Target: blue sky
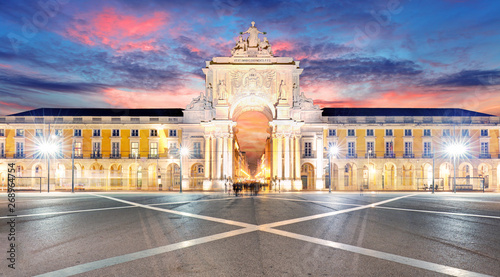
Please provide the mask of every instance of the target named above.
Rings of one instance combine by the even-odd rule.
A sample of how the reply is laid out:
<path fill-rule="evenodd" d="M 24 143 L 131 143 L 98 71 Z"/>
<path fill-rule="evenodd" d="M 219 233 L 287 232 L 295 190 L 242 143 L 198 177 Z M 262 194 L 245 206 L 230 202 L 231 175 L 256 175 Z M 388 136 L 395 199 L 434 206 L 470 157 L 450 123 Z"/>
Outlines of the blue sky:
<path fill-rule="evenodd" d="M 42 107 L 183 108 L 205 88 L 201 67 L 214 56 L 228 56 L 239 32 L 247 29 L 253 20 L 258 28 L 266 32 L 276 56 L 290 56 L 300 60 L 303 68 L 301 89 L 321 107 L 445 107 L 463 108 L 500 115 L 500 1 L 439 0 L 429 1 L 388 0 L 378 1 L 246 1 L 239 0 L 193 1 L 149 1 L 145 0 L 99 1 L 45 0 L 29 1 L 7 0 L 0 3 L 0 115 Z"/>

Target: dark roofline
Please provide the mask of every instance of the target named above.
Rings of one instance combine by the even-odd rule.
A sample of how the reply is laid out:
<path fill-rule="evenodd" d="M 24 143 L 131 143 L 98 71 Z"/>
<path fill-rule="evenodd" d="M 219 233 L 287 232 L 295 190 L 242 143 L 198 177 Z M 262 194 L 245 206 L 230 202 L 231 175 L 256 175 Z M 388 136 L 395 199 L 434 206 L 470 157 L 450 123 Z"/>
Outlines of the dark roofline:
<path fill-rule="evenodd" d="M 183 117 L 183 109 L 178 108 L 166 109 L 119 109 L 97 108 L 40 108 L 36 109 L 27 111 L 9 115 L 10 116 L 107 116 L 111 117 L 115 116 L 117 117 L 121 116 L 142 117 L 154 116 L 163 117 Z"/>
<path fill-rule="evenodd" d="M 474 116 L 476 117 L 480 116 L 487 117 L 494 117 L 494 115 L 487 114 L 463 109 L 451 108 L 322 108 L 322 116 L 395 116 L 393 117 L 402 116 L 435 116 L 458 117 L 470 117 Z"/>

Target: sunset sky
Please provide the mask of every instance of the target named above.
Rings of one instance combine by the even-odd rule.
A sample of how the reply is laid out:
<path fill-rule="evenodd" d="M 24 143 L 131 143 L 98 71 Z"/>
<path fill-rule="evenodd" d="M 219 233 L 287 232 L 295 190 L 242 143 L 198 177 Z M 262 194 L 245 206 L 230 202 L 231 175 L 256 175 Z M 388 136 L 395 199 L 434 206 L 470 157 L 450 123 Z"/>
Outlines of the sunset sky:
<path fill-rule="evenodd" d="M 158 1 L 136 0 L 106 1 L 40 0 L 32 1 L 6 0 L 0 2 L 0 113 L 4 115 L 40 107 L 183 108 L 204 89 L 203 66 L 212 56 L 228 56 L 239 32 L 247 29 L 253 19 L 260 30 L 266 31 L 276 55 L 295 57 L 304 69 L 301 80 L 301 89 L 321 107 L 454 107 L 500 115 L 500 1 L 439 0 L 425 1 L 384 0 L 356 1 L 244 1 L 240 0 Z"/>

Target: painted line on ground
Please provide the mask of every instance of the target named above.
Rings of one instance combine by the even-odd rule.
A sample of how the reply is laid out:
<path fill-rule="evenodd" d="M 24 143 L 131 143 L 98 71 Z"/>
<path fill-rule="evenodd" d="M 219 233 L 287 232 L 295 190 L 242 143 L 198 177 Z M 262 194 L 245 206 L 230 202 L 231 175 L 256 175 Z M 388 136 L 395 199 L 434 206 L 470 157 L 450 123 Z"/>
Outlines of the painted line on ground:
<path fill-rule="evenodd" d="M 108 196 L 95 194 L 96 196 L 109 199 L 115 201 L 135 206 L 158 211 L 175 214 L 200 219 L 221 223 L 231 225 L 242 227 L 255 227 L 255 225 L 236 221 L 207 216 L 178 211 L 151 206 L 137 203 Z"/>
<path fill-rule="evenodd" d="M 214 241 L 256 231 L 257 227 L 250 227 L 231 231 L 213 235 L 181 242 L 159 247 L 123 255 L 105 259 L 74 266 L 51 272 L 39 275 L 36 277 L 58 277 L 75 275 L 107 267 L 124 263 L 165 253 L 189 247 Z"/>
<path fill-rule="evenodd" d="M 379 206 L 375 208 L 381 209 L 396 210 L 400 211 L 415 212 L 425 213 L 440 214 L 448 215 L 461 216 L 474 217 L 485 218 L 496 219 L 500 219 L 500 216 L 481 215 L 475 214 L 458 213 L 450 212 L 430 211 L 426 210 L 422 210 L 408 209 L 403 208 L 385 207 Z"/>
<path fill-rule="evenodd" d="M 216 218 L 158 208 L 132 202 L 102 195 L 95 195 L 97 196 L 139 207 L 203 219 L 223 223 L 240 226 L 245 226 L 245 228 L 177 243 L 114 257 L 66 268 L 36 276 L 69 276 L 87 272 L 111 266 L 157 255 L 189 247 L 219 240 L 256 231 L 261 231 L 322 245 L 350 252 L 407 265 L 454 276 L 489 276 L 483 274 L 414 259 L 370 249 L 320 239 L 270 228 L 285 225 L 347 212 L 373 207 L 415 195 L 413 194 L 382 201 L 360 207 L 338 211 L 331 213 L 321 214 L 317 216 L 311 216 L 290 220 L 286 220 L 269 224 L 257 225 Z"/>
<path fill-rule="evenodd" d="M 341 205 L 352 206 L 362 206 L 364 205 L 358 204 L 352 204 L 336 202 L 322 201 L 313 200 L 297 199 L 284 198 L 276 197 L 259 196 L 258 198 L 270 199 L 283 200 L 293 201 L 302 202 L 318 203 L 323 204 Z"/>
<path fill-rule="evenodd" d="M 438 264 L 415 259 L 370 249 L 355 246 L 331 241 L 321 239 L 298 234 L 280 230 L 268 228 L 263 228 L 262 231 L 307 242 L 325 246 L 350 252 L 398 263 L 439 273 L 455 276 L 491 276 L 483 274 L 465 270 L 448 266 Z"/>
<path fill-rule="evenodd" d="M 71 211 L 53 212 L 40 213 L 36 214 L 18 215 L 14 217 L 20 218 L 25 217 L 33 217 L 38 216 L 55 215 L 66 214 L 77 213 L 90 212 L 101 211 L 112 210 L 130 208 L 136 208 L 136 206 L 120 206 L 122 207 L 118 207 L 98 208 L 94 209 L 78 210 Z M 0 217 L 0 219 L 12 218 L 14 216 L 2 216 L 4 217 Z"/>
<path fill-rule="evenodd" d="M 266 228 L 271 228 L 285 225 L 292 224 L 305 221 L 317 219 L 326 217 L 345 213 L 364 209 L 371 208 L 394 201 L 405 198 L 410 197 L 416 194 L 411 194 L 386 200 L 366 205 L 352 208 L 346 209 L 325 213 L 309 216 L 293 219 L 286 220 L 277 222 L 260 225 Z"/>

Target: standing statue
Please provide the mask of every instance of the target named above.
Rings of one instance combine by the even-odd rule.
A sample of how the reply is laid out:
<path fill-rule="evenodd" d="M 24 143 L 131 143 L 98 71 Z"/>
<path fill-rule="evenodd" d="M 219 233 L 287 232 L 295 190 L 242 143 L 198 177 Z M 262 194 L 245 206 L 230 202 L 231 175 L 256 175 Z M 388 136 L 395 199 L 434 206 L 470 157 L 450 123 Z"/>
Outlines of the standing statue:
<path fill-rule="evenodd" d="M 265 32 L 260 32 L 255 25 L 254 27 L 255 23 L 253 20 L 251 23 L 252 25 L 248 30 L 242 33 L 243 34 L 249 33 L 249 37 L 247 39 L 248 43 L 248 47 L 257 47 L 260 41 L 259 37 L 258 39 L 258 34 L 265 34 Z"/>
<path fill-rule="evenodd" d="M 208 83 L 206 90 L 206 94 L 208 99 L 208 101 L 212 101 L 213 97 L 213 88 L 211 83 Z"/>
<path fill-rule="evenodd" d="M 282 100 L 280 99 L 286 100 L 286 89 L 287 91 L 286 85 L 284 81 L 285 80 L 281 80 L 281 82 L 279 88 L 278 100 Z"/>
<path fill-rule="evenodd" d="M 219 82 L 218 89 L 219 100 L 223 100 L 227 98 L 227 91 L 226 86 L 224 80 L 220 80 Z"/>

